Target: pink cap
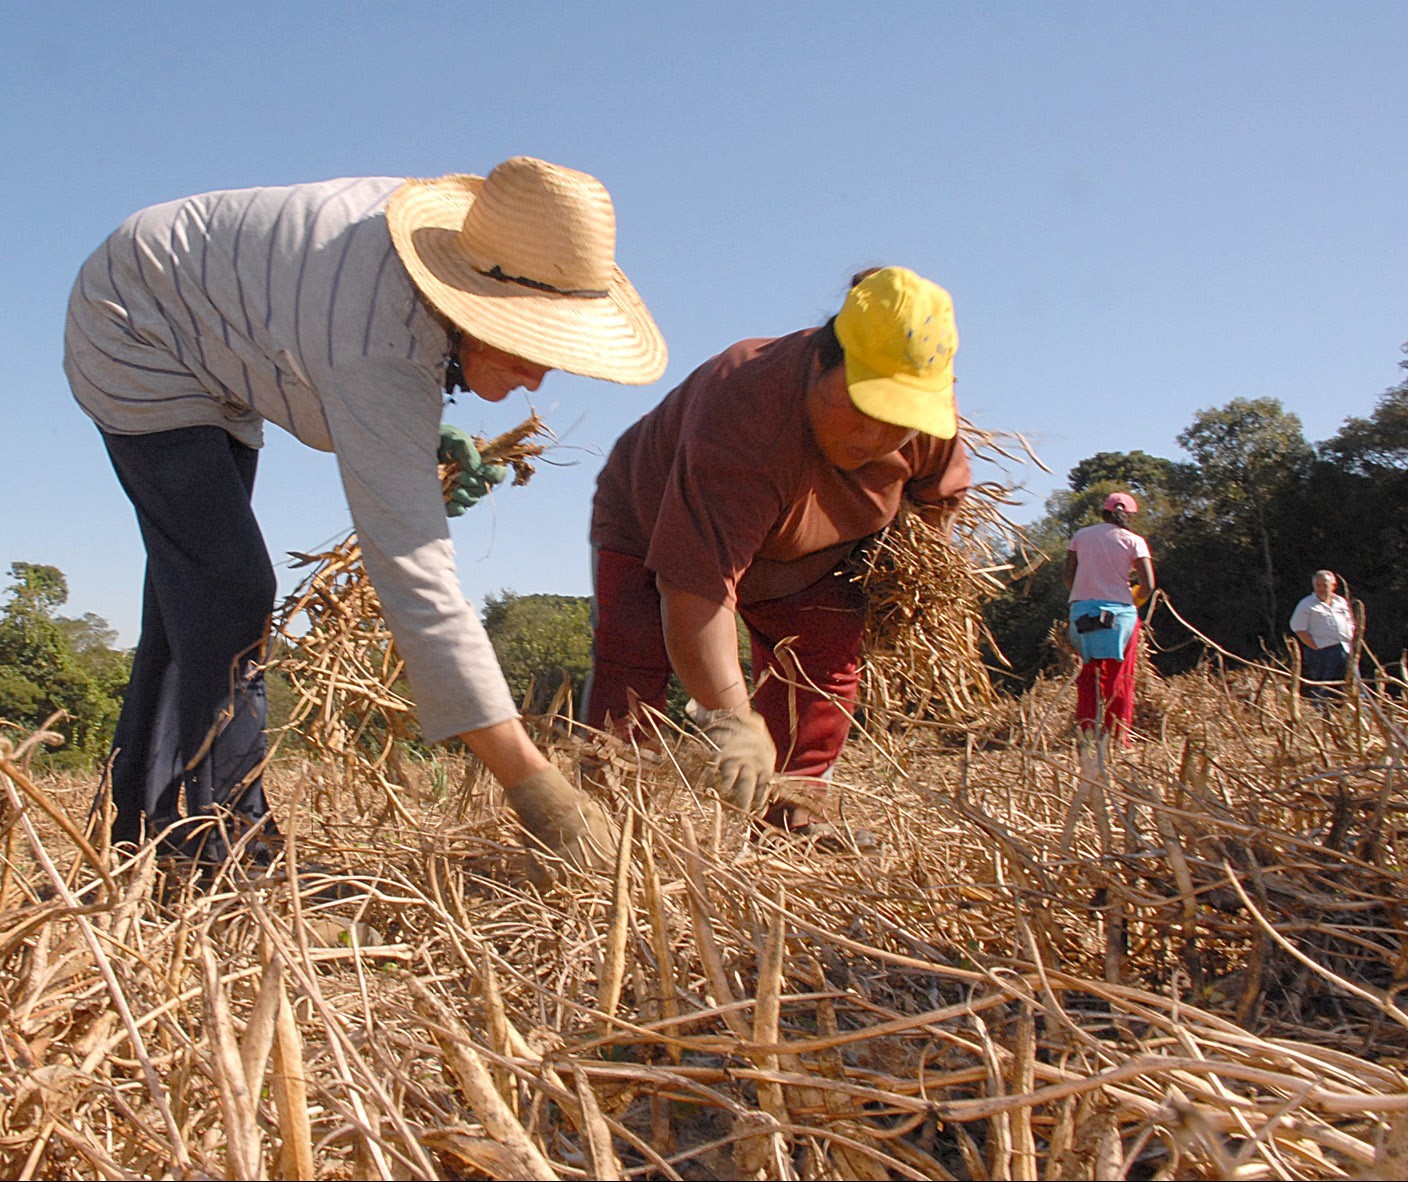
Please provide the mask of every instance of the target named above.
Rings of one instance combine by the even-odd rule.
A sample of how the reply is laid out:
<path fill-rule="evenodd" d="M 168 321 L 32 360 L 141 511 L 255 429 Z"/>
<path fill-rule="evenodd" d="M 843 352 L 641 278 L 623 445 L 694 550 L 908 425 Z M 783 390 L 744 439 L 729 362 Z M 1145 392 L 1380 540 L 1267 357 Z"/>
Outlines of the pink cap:
<path fill-rule="evenodd" d="M 1137 513 L 1138 505 L 1134 498 L 1126 492 L 1116 492 L 1107 497 L 1103 504 L 1102 508 L 1107 511 L 1122 510 L 1127 514 Z"/>

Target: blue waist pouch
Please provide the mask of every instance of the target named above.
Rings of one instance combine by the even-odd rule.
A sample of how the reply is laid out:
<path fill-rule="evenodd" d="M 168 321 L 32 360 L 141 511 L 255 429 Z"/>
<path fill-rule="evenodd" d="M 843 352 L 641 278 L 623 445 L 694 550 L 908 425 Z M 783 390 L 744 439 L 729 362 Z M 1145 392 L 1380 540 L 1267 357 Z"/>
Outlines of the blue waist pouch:
<path fill-rule="evenodd" d="M 1072 643 L 1083 660 L 1104 659 L 1122 659 L 1138 620 L 1137 608 L 1130 604 L 1100 600 L 1081 600 L 1070 603 L 1070 620 L 1068 631 Z"/>

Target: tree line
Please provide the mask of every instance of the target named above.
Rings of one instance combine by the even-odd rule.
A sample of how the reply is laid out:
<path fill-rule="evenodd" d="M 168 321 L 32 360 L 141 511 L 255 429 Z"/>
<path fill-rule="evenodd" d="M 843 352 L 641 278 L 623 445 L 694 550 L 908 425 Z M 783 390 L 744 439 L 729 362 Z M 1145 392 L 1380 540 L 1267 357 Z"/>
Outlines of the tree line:
<path fill-rule="evenodd" d="M 90 767 L 107 757 L 131 666 L 132 651 L 115 647 L 116 633 L 102 618 L 91 613 L 71 618 L 60 613 L 69 595 L 66 575 L 53 565 L 17 561 L 9 566 L 9 585 L 0 608 L 0 729 L 18 742 L 60 714 L 53 727 L 65 742 L 38 757 L 57 769 Z M 513 692 L 530 709 L 546 709 L 561 684 L 582 685 L 590 668 L 589 600 L 584 597 L 503 593 L 486 597 L 483 619 Z M 293 700 L 275 665 L 269 676 L 270 725 L 278 728 L 286 719 Z"/>
<path fill-rule="evenodd" d="M 1286 656 L 1290 614 L 1320 568 L 1336 572 L 1343 593 L 1365 605 L 1365 644 L 1386 664 L 1401 661 L 1408 638 L 1408 384 L 1408 379 L 1382 394 L 1368 417 L 1347 417 L 1333 438 L 1308 443 L 1299 418 L 1274 398 L 1239 399 L 1198 413 L 1176 440 L 1188 459 L 1167 459 L 1140 451 L 1099 453 L 1079 462 L 1068 474 L 1068 486 L 1048 498 L 1044 516 L 1027 531 L 1033 548 L 1046 560 L 988 608 L 988 624 L 1019 685 L 1030 681 L 1054 656 L 1047 641 L 1053 621 L 1064 617 L 1066 596 L 1061 570 L 1067 541 L 1076 529 L 1099 520 L 1099 507 L 1110 491 L 1131 490 L 1142 506 L 1133 527 L 1150 541 L 1160 586 L 1179 615 L 1217 645 L 1240 657 Z M 1156 611 L 1151 620 L 1160 647 L 1154 661 L 1165 672 L 1182 672 L 1204 656 L 1208 649 L 1167 611 Z"/>
<path fill-rule="evenodd" d="M 1053 625 L 1065 618 L 1066 591 L 1061 576 L 1066 543 L 1075 530 L 1099 519 L 1099 507 L 1110 491 L 1131 490 L 1142 504 L 1134 526 L 1149 539 L 1161 588 L 1178 615 L 1221 648 L 1246 659 L 1286 654 L 1289 614 L 1319 568 L 1336 571 L 1347 595 L 1365 604 L 1367 646 L 1385 663 L 1401 661 L 1408 638 L 1408 383 L 1407 379 L 1382 394 L 1368 417 L 1349 417 L 1328 441 L 1308 442 L 1299 419 L 1274 398 L 1235 399 L 1224 406 L 1200 411 L 1176 440 L 1187 459 L 1169 459 L 1137 451 L 1096 453 L 1077 464 L 1027 533 L 1029 548 L 1012 559 L 1021 568 L 1036 554 L 1035 568 L 987 607 L 987 624 L 1007 664 L 1008 688 L 1020 690 L 1056 657 L 1049 640 Z M 61 765 L 87 765 L 106 756 L 130 666 L 130 653 L 114 647 L 115 633 L 98 615 L 63 616 L 69 590 L 63 572 L 52 566 L 16 561 L 0 612 L 0 721 L 26 735 L 63 710 L 66 745 L 48 758 Z M 588 598 L 503 592 L 486 597 L 483 619 L 514 695 L 530 709 L 544 710 L 565 680 L 578 692 L 591 665 Z M 1155 610 L 1151 621 L 1158 646 L 1155 661 L 1164 673 L 1182 672 L 1204 657 L 1208 648 L 1166 610 Z M 274 711 L 281 694 L 270 685 Z"/>
<path fill-rule="evenodd" d="M 10 731 L 10 741 L 22 740 L 60 711 L 65 716 L 58 728 L 66 743 L 45 757 L 58 766 L 82 766 L 103 758 L 110 744 L 131 664 L 131 653 L 115 648 L 116 634 L 102 618 L 89 612 L 77 618 L 58 614 L 69 598 L 66 576 L 55 566 L 17 561 L 9 567 L 10 586 L 0 616 L 0 726 Z"/>

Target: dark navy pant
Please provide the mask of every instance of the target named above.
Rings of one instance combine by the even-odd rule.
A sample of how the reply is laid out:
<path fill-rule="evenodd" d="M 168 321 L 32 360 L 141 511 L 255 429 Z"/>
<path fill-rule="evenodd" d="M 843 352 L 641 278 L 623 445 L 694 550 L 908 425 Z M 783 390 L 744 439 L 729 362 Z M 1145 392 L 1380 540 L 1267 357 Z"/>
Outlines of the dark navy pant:
<path fill-rule="evenodd" d="M 1344 683 L 1348 670 L 1348 654 L 1342 645 L 1335 644 L 1316 650 L 1301 645 L 1303 683 L 1332 683 L 1328 684 L 1304 684 L 1303 695 L 1309 699 L 1324 699 L 1337 697 L 1342 687 L 1339 683 Z"/>
<path fill-rule="evenodd" d="M 144 820 L 148 837 L 179 820 L 183 794 L 186 817 L 193 820 L 224 808 L 250 823 L 267 813 L 261 778 L 265 756 L 266 702 L 262 666 L 276 584 L 267 549 L 250 505 L 258 453 L 217 427 L 197 427 L 140 435 L 102 436 L 121 484 L 134 505 L 147 556 L 140 641 L 115 735 L 111 781 L 115 812 L 113 840 L 139 840 Z M 185 846 L 178 834 L 170 844 Z"/>

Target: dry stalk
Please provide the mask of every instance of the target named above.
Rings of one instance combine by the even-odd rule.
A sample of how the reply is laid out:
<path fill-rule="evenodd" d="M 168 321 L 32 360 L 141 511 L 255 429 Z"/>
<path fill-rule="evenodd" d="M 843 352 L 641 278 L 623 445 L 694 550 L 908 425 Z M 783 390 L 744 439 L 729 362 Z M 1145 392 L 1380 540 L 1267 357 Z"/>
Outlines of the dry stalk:
<path fill-rule="evenodd" d="M 997 699 L 984 659 L 985 648 L 1002 659 L 981 615 L 984 603 L 1001 593 L 1014 573 L 1007 555 L 1020 552 L 1026 544 L 1022 530 L 1004 515 L 1004 507 L 1014 504 L 1010 486 L 994 482 L 976 483 L 950 522 L 940 526 L 909 507 L 854 560 L 855 576 L 865 594 L 866 616 L 859 704 L 869 732 L 876 737 L 917 724 L 935 724 L 959 730 L 995 706 Z M 993 452 L 1012 460 L 1003 436 L 964 424 L 964 439 L 977 456 L 990 458 Z M 1030 459 L 1038 463 L 1020 437 L 1016 439 Z"/>
<path fill-rule="evenodd" d="M 456 1020 L 432 994 L 413 979 L 409 984 L 417 1005 L 432 1024 L 431 1032 L 439 1043 L 465 1097 L 479 1117 L 488 1133 L 512 1156 L 523 1177 L 551 1180 L 560 1176 L 525 1131 L 496 1089 L 492 1078 L 482 1059 Z"/>
<path fill-rule="evenodd" d="M 660 759 L 622 757 L 621 787 L 600 797 L 632 833 L 632 855 L 611 874 L 538 893 L 517 870 L 510 817 L 405 796 L 408 823 L 389 826 L 355 814 L 356 785 L 338 769 L 277 760 L 265 777 L 287 844 L 272 872 L 249 876 L 232 866 L 203 884 L 186 882 L 146 853 L 92 867 L 89 854 L 16 780 L 26 772 L 0 752 L 13 836 L 8 902 L 0 932 L 0 1175 L 54 1178 L 271 1173 L 284 1177 L 570 1175 L 836 1177 L 1302 1177 L 1386 1176 L 1408 1107 L 1408 1035 L 1396 996 L 1408 974 L 1408 899 L 1397 867 L 1405 812 L 1401 700 L 1366 687 L 1356 708 L 1383 725 L 1357 727 L 1350 708 L 1291 719 L 1284 697 L 1259 693 L 1257 678 L 1199 672 L 1161 687 L 1168 728 L 1084 775 L 1100 790 L 1072 809 L 1081 775 L 1077 749 L 1042 724 L 1060 685 L 1040 682 L 1015 713 L 1010 742 L 957 745 L 916 730 L 903 753 L 908 776 L 860 744 L 843 758 L 833 786 L 849 818 L 881 836 L 870 857 L 752 839 L 746 820 L 722 811 L 690 777 L 707 760 L 694 739 L 662 733 Z M 31 785 L 69 818 L 86 810 L 92 786 L 53 780 Z M 1126 933 L 1114 981 L 1097 911 L 1118 897 Z M 353 818 L 333 829 L 309 823 L 308 804 L 319 791 Z M 543 728 L 538 740 L 563 764 L 581 754 L 566 728 Z"/>

